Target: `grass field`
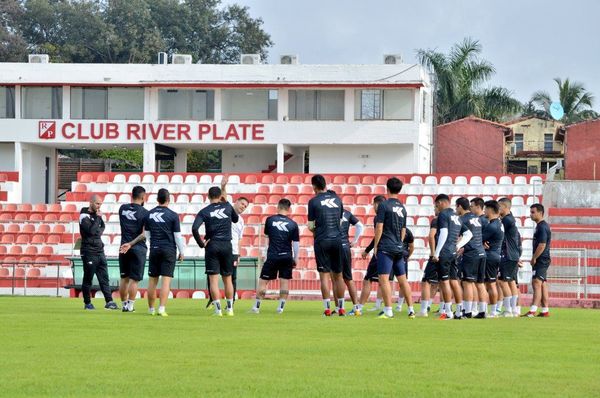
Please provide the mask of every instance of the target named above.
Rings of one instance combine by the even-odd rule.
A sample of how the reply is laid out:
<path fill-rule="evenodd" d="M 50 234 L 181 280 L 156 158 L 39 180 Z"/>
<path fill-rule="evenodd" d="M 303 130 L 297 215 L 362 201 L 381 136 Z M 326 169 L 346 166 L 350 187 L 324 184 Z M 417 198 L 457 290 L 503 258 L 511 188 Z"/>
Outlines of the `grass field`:
<path fill-rule="evenodd" d="M 320 302 L 289 302 L 283 315 L 275 315 L 276 302 L 265 302 L 260 315 L 247 314 L 251 301 L 238 301 L 235 317 L 214 318 L 204 307 L 205 301 L 172 300 L 168 307 L 170 318 L 147 316 L 145 302 L 138 301 L 136 314 L 102 310 L 83 312 L 81 300 L 53 298 L 24 298 L 0 297 L 0 397 L 73 396 L 81 397 L 154 396 L 168 397 L 311 396 L 334 397 L 375 396 L 600 396 L 600 311 L 555 309 L 549 319 L 507 319 L 440 321 L 433 318 L 409 320 L 404 313 L 391 320 L 377 320 L 372 312 L 356 318 L 322 318 Z"/>

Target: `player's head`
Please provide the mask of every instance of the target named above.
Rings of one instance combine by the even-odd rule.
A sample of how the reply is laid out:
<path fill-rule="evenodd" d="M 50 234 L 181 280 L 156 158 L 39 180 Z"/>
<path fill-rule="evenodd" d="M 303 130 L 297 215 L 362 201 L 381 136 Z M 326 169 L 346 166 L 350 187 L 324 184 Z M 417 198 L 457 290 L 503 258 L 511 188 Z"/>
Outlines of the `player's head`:
<path fill-rule="evenodd" d="M 533 221 L 538 222 L 542 220 L 543 220 L 545 210 L 543 205 L 538 203 L 537 203 L 530 206 L 530 217 Z"/>
<path fill-rule="evenodd" d="M 132 200 L 133 202 L 139 204 L 143 205 L 144 203 L 146 190 L 141 186 L 134 186 L 132 190 L 132 196 L 131 194 Z"/>
<path fill-rule="evenodd" d="M 311 178 L 311 182 L 314 192 L 317 193 L 325 191 L 326 187 L 326 183 L 325 179 L 322 175 L 318 174 L 316 175 L 315 175 Z"/>
<path fill-rule="evenodd" d="M 449 207 L 450 207 L 450 199 L 448 195 L 444 194 L 440 194 L 436 196 L 434 203 L 435 209 L 436 209 L 438 213 L 444 210 Z"/>
<path fill-rule="evenodd" d="M 373 202 L 373 207 L 376 213 L 380 203 L 384 202 L 387 199 L 382 195 L 378 195 L 374 197 Z"/>
<path fill-rule="evenodd" d="M 470 211 L 479 216 L 483 214 L 484 212 L 484 201 L 481 197 L 477 197 L 470 200 Z"/>
<path fill-rule="evenodd" d="M 279 200 L 277 208 L 278 209 L 278 213 L 281 214 L 287 215 L 289 213 L 291 206 L 291 202 L 288 198 L 283 198 Z"/>
<path fill-rule="evenodd" d="M 498 200 L 498 201 L 500 208 L 500 215 L 503 217 L 507 215 L 511 212 L 511 208 L 512 204 L 511 200 L 505 197 L 503 197 Z"/>
<path fill-rule="evenodd" d="M 402 188 L 403 184 L 401 180 L 396 177 L 392 177 L 387 180 L 386 185 L 388 194 L 392 194 L 395 195 L 399 194 Z"/>
<path fill-rule="evenodd" d="M 237 214 L 242 214 L 247 208 L 249 204 L 249 202 L 248 198 L 242 196 L 237 199 L 233 206 Z"/>
<path fill-rule="evenodd" d="M 157 194 L 157 201 L 159 205 L 168 205 L 170 202 L 170 194 L 168 190 L 164 188 L 160 188 Z"/>
<path fill-rule="evenodd" d="M 491 220 L 499 217 L 500 209 L 499 203 L 497 201 L 493 200 L 489 200 L 484 203 L 485 209 L 485 214 L 487 218 Z"/>
<path fill-rule="evenodd" d="M 208 193 L 208 197 L 211 202 L 214 201 L 219 201 L 222 195 L 222 192 L 220 188 L 216 186 L 212 186 L 214 187 L 209 188 Z"/>
<path fill-rule="evenodd" d="M 470 203 L 468 199 L 464 197 L 461 197 L 457 199 L 456 204 L 456 212 L 460 215 L 462 215 L 470 211 Z"/>
<path fill-rule="evenodd" d="M 98 194 L 94 194 L 90 197 L 89 210 L 94 213 L 99 211 L 101 206 L 102 206 L 102 199 Z"/>

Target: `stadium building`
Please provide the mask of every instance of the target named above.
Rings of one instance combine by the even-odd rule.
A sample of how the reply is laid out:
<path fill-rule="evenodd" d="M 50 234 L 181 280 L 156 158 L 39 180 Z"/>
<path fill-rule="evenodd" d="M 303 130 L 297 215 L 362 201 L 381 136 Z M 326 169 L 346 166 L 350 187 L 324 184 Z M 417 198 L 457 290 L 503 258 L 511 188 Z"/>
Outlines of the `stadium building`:
<path fill-rule="evenodd" d="M 0 170 L 17 172 L 22 185 L 10 194 L 12 201 L 53 203 L 56 193 L 56 149 L 144 148 L 144 172 L 157 172 L 157 159 L 175 159 L 175 172 L 186 172 L 187 151 L 191 149 L 222 149 L 222 172 L 336 173 L 430 173 L 432 118 L 432 100 L 429 76 L 420 65 L 402 63 L 399 57 L 380 65 L 299 65 L 294 57 L 283 57 L 288 64 L 265 65 L 252 55 L 244 55 L 240 65 L 209 65 L 191 64 L 191 56 L 175 55 L 171 64 L 49 64 L 45 56 L 30 56 L 30 63 L 0 63 Z"/>

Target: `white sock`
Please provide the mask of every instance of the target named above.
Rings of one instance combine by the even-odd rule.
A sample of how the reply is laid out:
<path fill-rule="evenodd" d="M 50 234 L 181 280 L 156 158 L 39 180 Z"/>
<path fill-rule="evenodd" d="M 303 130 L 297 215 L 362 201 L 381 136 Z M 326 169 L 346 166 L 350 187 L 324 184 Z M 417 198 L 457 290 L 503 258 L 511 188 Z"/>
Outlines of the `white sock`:
<path fill-rule="evenodd" d="M 465 301 L 464 304 L 464 308 L 466 313 L 468 314 L 472 312 L 472 306 L 473 302 L 471 301 Z"/>
<path fill-rule="evenodd" d="M 497 302 L 496 307 L 496 309 L 499 313 L 502 309 L 503 301 L 505 299 L 501 299 Z"/>
<path fill-rule="evenodd" d="M 158 311 L 159 315 L 160 314 L 165 312 L 165 307 L 163 306 L 159 306 Z"/>
<path fill-rule="evenodd" d="M 323 305 L 325 310 L 330 309 L 330 301 L 332 300 L 328 299 L 324 299 L 323 301 Z"/>
<path fill-rule="evenodd" d="M 423 313 L 427 313 L 427 309 L 429 305 L 429 300 L 423 300 L 421 301 L 421 305 L 420 312 Z"/>
<path fill-rule="evenodd" d="M 444 310 L 446 311 L 446 314 L 451 316 L 452 314 L 452 306 L 451 302 L 447 302 L 446 301 Z"/>
<path fill-rule="evenodd" d="M 408 309 L 409 314 L 412 313 L 414 313 L 414 308 L 413 306 L 409 306 Z"/>
<path fill-rule="evenodd" d="M 381 298 L 377 298 L 376 301 L 375 308 L 381 308 L 382 306 L 382 300 Z"/>
<path fill-rule="evenodd" d="M 344 298 L 339 298 L 341 299 L 338 299 L 337 303 L 339 310 L 344 309 L 344 303 L 345 299 Z"/>
<path fill-rule="evenodd" d="M 536 305 L 531 305 L 530 310 L 530 312 L 536 312 L 538 308 Z"/>
<path fill-rule="evenodd" d="M 496 303 L 491 305 L 492 306 L 491 309 L 491 314 L 495 315 L 497 311 L 497 305 Z"/>
<path fill-rule="evenodd" d="M 150 313 L 154 313 L 155 311 L 154 307 L 149 307 L 148 312 Z"/>
<path fill-rule="evenodd" d="M 463 304 L 463 302 L 459 302 L 461 303 L 457 303 L 456 308 L 456 312 L 455 312 L 458 317 L 462 316 Z"/>
<path fill-rule="evenodd" d="M 215 311 L 215 313 L 221 313 L 221 305 L 220 300 L 213 300 L 213 303 L 212 301 Z"/>
<path fill-rule="evenodd" d="M 547 307 L 543 307 L 542 309 L 542 313 L 547 313 L 549 312 L 549 308 Z"/>
<path fill-rule="evenodd" d="M 255 301 L 254 309 L 259 309 L 261 304 L 261 299 L 257 298 Z"/>
<path fill-rule="evenodd" d="M 516 309 L 517 305 L 518 296 L 515 295 L 510 297 L 510 309 L 514 312 L 516 313 Z"/>
<path fill-rule="evenodd" d="M 122 307 L 127 309 L 128 308 L 129 300 L 123 300 L 122 303 Z"/>
<path fill-rule="evenodd" d="M 397 300 L 397 305 L 399 308 L 399 310 L 400 312 L 405 301 L 404 297 L 399 296 Z"/>
<path fill-rule="evenodd" d="M 357 307 L 361 312 L 363 308 L 363 304 L 357 304 Z"/>
<path fill-rule="evenodd" d="M 227 310 L 230 311 L 234 310 L 233 309 L 233 299 L 226 299 Z"/>
<path fill-rule="evenodd" d="M 285 299 L 280 299 L 279 302 L 279 311 L 283 312 L 286 301 Z"/>
<path fill-rule="evenodd" d="M 504 297 L 503 302 L 504 311 L 507 312 L 511 312 L 511 306 L 510 302 L 511 300 L 511 296 L 507 296 L 509 297 Z"/>
<path fill-rule="evenodd" d="M 383 310 L 386 315 L 390 317 L 393 316 L 392 307 L 384 307 L 384 309 Z"/>
<path fill-rule="evenodd" d="M 479 302 L 479 313 L 487 313 L 487 303 L 485 302 Z"/>

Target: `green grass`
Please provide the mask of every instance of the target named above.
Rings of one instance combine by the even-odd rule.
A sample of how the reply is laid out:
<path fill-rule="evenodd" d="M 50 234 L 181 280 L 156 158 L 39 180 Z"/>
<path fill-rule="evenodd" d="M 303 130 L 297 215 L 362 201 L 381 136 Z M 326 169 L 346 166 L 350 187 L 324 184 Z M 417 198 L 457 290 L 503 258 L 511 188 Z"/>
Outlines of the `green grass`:
<path fill-rule="evenodd" d="M 549 319 L 507 319 L 440 321 L 433 318 L 409 320 L 404 313 L 392 320 L 379 320 L 370 312 L 359 318 L 322 318 L 320 302 L 289 302 L 282 317 L 274 313 L 276 302 L 265 302 L 259 316 L 245 313 L 251 306 L 250 300 L 237 303 L 235 317 L 214 318 L 204 307 L 206 301 L 172 300 L 169 304 L 169 319 L 147 316 L 145 301 L 137 301 L 137 313 L 129 314 L 101 309 L 91 312 L 83 312 L 81 300 L 53 298 L 24 298 L 0 297 L 0 397 L 70 396 L 85 397 L 133 397 L 156 396 L 166 397 L 315 396 L 339 398 L 361 396 L 574 396 L 591 397 L 600 395 L 600 311 L 555 309 Z"/>

